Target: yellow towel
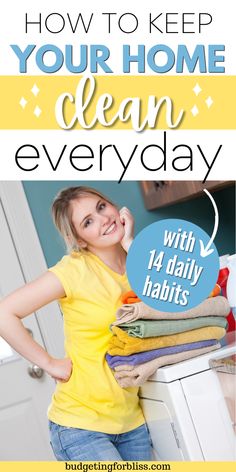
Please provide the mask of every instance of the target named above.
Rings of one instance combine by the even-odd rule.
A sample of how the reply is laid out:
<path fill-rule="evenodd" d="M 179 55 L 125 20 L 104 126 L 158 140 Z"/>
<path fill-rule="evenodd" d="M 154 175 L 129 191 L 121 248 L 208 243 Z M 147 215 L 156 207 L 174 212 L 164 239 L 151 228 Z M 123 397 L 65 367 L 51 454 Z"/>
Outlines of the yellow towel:
<path fill-rule="evenodd" d="M 225 336 L 226 330 L 223 328 L 215 326 L 205 327 L 172 335 L 166 335 L 157 337 L 145 338 L 144 339 L 131 337 L 124 331 L 116 326 L 112 326 L 113 335 L 108 346 L 108 353 L 111 355 L 117 355 L 124 356 L 159 348 L 181 344 L 211 339 L 220 339 Z"/>

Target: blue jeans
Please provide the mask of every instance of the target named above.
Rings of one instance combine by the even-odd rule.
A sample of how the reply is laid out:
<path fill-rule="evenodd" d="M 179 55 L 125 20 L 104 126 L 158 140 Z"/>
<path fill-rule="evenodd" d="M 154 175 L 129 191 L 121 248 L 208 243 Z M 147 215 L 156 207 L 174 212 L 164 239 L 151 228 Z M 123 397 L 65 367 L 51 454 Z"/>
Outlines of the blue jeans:
<path fill-rule="evenodd" d="M 110 434 L 76 428 L 67 427 L 58 425 L 50 421 L 49 425 L 52 448 L 56 458 L 59 461 L 120 461 L 124 460 L 129 461 L 135 460 L 138 461 L 148 461 L 152 460 L 152 446 L 149 431 L 145 424 L 127 433 L 115 434 Z"/>

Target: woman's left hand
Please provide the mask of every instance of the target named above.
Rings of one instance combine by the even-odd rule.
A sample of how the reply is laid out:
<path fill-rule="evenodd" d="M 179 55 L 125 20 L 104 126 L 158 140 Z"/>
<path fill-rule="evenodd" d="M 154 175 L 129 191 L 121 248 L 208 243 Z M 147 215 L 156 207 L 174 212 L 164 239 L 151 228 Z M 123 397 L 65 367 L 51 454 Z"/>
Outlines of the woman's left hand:
<path fill-rule="evenodd" d="M 119 213 L 120 213 L 120 220 L 124 227 L 124 229 L 125 233 L 123 239 L 121 240 L 121 244 L 125 251 L 128 252 L 130 246 L 133 240 L 134 236 L 134 219 L 129 209 L 125 207 L 122 207 Z"/>

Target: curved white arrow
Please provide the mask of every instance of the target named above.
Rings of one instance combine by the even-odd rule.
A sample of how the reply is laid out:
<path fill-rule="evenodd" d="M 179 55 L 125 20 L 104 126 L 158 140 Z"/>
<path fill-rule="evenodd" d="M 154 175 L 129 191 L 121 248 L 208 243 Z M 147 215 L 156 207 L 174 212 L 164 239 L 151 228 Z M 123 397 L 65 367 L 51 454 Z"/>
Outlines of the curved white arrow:
<path fill-rule="evenodd" d="M 209 255 L 213 252 L 214 252 L 214 249 L 210 249 L 210 247 L 212 244 L 216 235 L 218 228 L 219 222 L 219 218 L 218 209 L 216 204 L 212 196 L 208 190 L 207 189 L 203 189 L 203 191 L 207 194 L 211 201 L 214 209 L 215 215 L 215 220 L 213 232 L 211 237 L 205 248 L 202 240 L 199 240 L 200 244 L 200 253 L 201 257 L 205 257 Z"/>

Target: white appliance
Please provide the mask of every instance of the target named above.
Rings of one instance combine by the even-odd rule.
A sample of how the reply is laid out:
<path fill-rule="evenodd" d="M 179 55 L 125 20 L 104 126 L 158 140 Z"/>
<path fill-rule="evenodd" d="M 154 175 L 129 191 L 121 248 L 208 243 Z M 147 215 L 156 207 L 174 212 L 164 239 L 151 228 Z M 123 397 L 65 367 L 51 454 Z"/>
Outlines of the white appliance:
<path fill-rule="evenodd" d="M 154 460 L 173 461 L 236 461 L 235 398 L 236 394 L 235 373 L 235 346 L 235 336 L 231 334 L 225 341 L 226 345 L 220 349 L 206 354 L 174 365 L 161 368 L 142 386 L 140 391 L 141 403 L 153 442 Z"/>

